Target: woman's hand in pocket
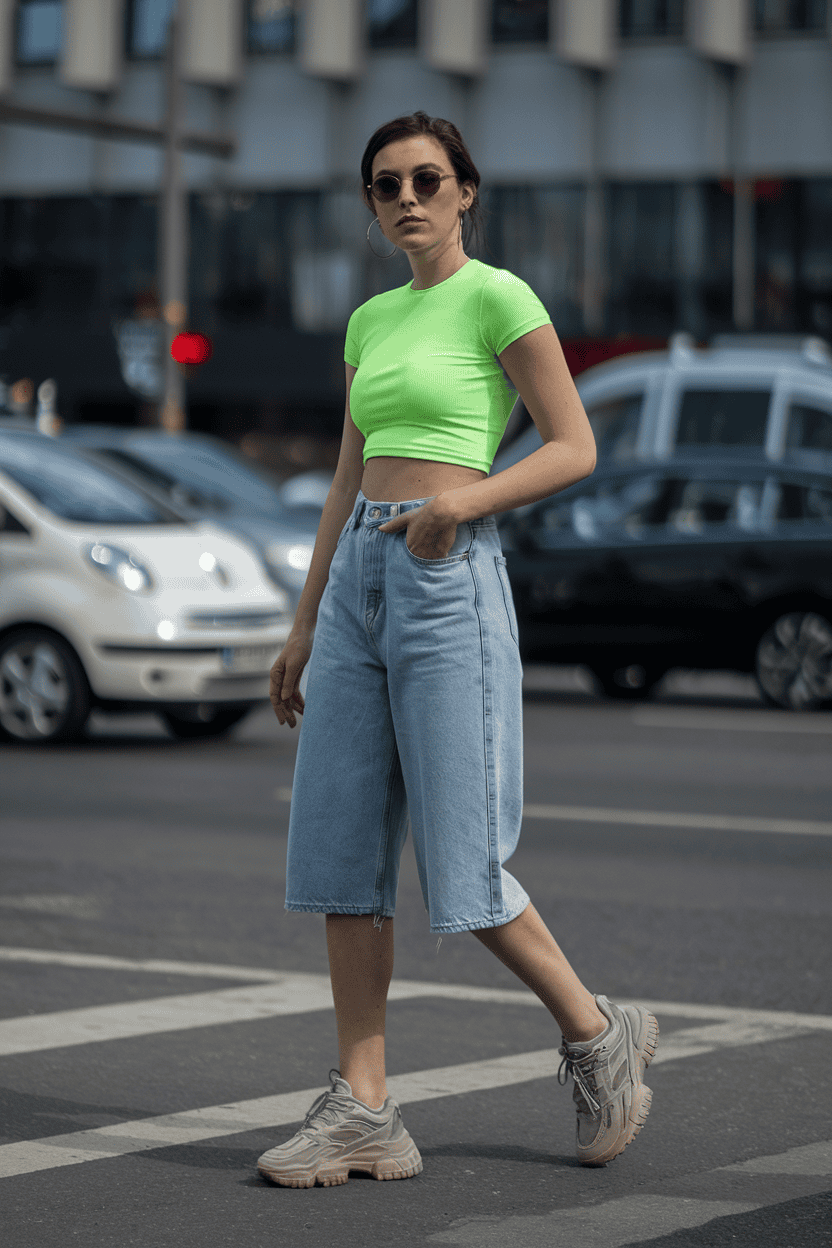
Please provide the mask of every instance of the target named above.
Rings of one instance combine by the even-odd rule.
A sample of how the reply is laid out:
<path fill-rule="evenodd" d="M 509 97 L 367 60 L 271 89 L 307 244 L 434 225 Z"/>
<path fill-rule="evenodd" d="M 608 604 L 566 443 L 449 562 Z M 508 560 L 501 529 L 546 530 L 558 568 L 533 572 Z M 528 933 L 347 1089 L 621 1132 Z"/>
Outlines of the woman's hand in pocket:
<path fill-rule="evenodd" d="M 392 518 L 379 527 L 379 531 L 396 532 L 406 528 L 405 541 L 410 553 L 419 558 L 430 560 L 446 558 L 454 544 L 458 525 L 456 520 L 450 519 L 440 506 L 436 506 L 436 499 L 432 499 L 420 507 L 411 509 Z"/>

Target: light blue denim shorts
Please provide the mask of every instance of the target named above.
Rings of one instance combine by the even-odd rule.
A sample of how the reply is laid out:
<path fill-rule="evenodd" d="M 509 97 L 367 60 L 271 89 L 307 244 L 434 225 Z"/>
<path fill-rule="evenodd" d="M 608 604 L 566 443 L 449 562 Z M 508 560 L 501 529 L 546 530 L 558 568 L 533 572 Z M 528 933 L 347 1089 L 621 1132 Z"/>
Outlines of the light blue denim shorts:
<path fill-rule="evenodd" d="M 516 849 L 521 827 L 523 794 L 522 675 L 515 608 L 494 516 L 459 523 L 449 556 L 431 560 L 413 556 L 406 544 L 407 529 L 379 533 L 381 523 L 430 499 L 374 503 L 359 491 L 353 512 L 340 534 L 318 611 L 299 732 L 289 820 L 286 909 L 293 911 L 376 915 L 377 925 L 395 913 L 400 855 L 410 826 L 420 882 L 432 932 L 447 933 L 504 925 L 526 909 L 530 897 L 503 865 Z"/>

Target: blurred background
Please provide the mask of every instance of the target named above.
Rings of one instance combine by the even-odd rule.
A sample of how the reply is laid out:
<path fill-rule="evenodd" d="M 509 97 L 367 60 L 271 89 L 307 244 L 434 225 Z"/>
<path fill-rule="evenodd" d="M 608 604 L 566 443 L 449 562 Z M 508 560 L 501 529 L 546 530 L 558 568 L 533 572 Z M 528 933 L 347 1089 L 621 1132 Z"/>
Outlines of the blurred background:
<path fill-rule="evenodd" d="M 165 425 L 218 435 L 284 477 L 336 464 L 344 403 L 343 337 L 351 310 L 371 296 L 411 280 L 407 257 L 376 258 L 364 237 L 372 216 L 359 199 L 361 153 L 377 125 L 419 108 L 457 123 L 481 173 L 486 246 L 465 239 L 467 253 L 528 280 L 549 311 L 574 374 L 609 356 L 660 346 L 681 329 L 702 343 L 721 331 L 832 334 L 832 87 L 828 0 L 302 0 L 187 0 L 179 19 L 177 92 L 169 89 L 170 0 L 0 0 L 0 370 L 11 411 L 35 416 L 39 384 L 55 381 L 54 409 L 65 424 Z M 165 331 L 189 329 L 210 339 L 210 358 L 180 383 L 180 412 L 164 415 Z M 182 271 L 177 299 L 164 268 L 164 203 Z M 178 163 L 164 148 L 175 128 Z M 509 437 L 530 422 L 522 412 Z"/>

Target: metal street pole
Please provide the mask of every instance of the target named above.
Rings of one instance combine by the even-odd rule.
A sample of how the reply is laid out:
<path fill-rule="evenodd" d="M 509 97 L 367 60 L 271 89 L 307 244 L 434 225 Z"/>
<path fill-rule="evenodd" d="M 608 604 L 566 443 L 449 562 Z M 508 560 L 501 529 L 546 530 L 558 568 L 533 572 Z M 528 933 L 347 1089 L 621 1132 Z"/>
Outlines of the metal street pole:
<path fill-rule="evenodd" d="M 183 92 L 181 72 L 182 26 L 180 7 L 182 0 L 175 0 L 170 21 L 167 56 L 164 171 L 160 199 L 158 246 L 159 252 L 158 274 L 163 326 L 163 387 L 159 410 L 159 423 L 169 431 L 177 432 L 185 428 L 185 379 L 169 352 L 174 336 L 183 329 L 187 321 L 188 205 L 183 179 L 180 140 L 183 124 Z"/>

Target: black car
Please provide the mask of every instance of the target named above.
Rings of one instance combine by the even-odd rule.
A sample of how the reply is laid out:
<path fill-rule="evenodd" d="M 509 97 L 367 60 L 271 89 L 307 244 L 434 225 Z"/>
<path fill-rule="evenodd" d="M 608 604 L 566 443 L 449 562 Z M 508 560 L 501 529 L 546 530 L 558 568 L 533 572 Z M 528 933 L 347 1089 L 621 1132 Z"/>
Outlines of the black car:
<path fill-rule="evenodd" d="M 832 708 L 832 476 L 784 466 L 771 461 L 690 456 L 621 467 L 607 466 L 560 493 L 506 514 L 498 523 L 517 613 L 522 659 L 588 665 L 610 697 L 645 697 L 672 666 L 753 672 L 766 702 L 791 709 Z"/>

